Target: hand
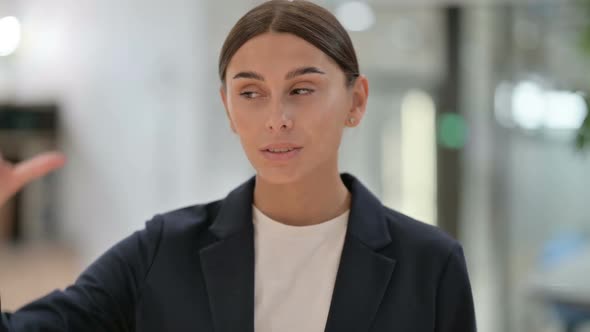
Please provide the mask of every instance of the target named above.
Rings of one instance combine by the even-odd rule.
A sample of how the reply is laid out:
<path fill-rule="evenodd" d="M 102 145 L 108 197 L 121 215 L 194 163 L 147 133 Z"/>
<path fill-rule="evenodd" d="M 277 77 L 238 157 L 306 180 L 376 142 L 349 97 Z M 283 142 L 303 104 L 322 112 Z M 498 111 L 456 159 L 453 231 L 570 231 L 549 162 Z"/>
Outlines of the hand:
<path fill-rule="evenodd" d="M 3 159 L 0 152 L 0 207 L 6 203 L 10 197 L 20 190 L 24 186 L 28 183 L 58 168 L 62 167 L 65 163 L 65 155 L 55 152 L 46 152 L 30 159 L 14 165 Z"/>

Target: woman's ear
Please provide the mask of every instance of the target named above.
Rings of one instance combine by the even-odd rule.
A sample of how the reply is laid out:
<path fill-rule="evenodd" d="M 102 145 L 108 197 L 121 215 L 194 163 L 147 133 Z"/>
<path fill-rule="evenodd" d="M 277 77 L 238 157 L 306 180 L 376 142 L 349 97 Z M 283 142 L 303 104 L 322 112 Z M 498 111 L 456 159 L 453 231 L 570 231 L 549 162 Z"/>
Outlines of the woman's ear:
<path fill-rule="evenodd" d="M 229 121 L 232 132 L 237 133 L 231 117 L 229 112 L 227 99 L 227 95 L 225 86 L 222 86 L 220 89 L 220 94 L 222 102 L 224 106 L 225 111 Z"/>
<path fill-rule="evenodd" d="M 356 79 L 352 88 L 352 104 L 347 117 L 346 121 L 346 125 L 350 127 L 356 127 L 361 121 L 366 111 L 366 109 L 369 93 L 368 79 L 364 75 L 360 75 Z"/>

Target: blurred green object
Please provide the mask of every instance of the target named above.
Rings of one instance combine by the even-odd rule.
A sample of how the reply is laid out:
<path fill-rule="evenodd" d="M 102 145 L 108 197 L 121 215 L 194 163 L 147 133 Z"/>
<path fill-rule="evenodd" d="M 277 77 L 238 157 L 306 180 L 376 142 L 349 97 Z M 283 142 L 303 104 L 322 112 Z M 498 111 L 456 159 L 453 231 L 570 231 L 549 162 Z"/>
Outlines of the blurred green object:
<path fill-rule="evenodd" d="M 445 113 L 440 116 L 438 132 L 439 133 L 438 138 L 439 144 L 444 147 L 450 149 L 460 149 L 464 147 L 467 137 L 467 128 L 465 120 L 461 115 L 453 113 Z"/>

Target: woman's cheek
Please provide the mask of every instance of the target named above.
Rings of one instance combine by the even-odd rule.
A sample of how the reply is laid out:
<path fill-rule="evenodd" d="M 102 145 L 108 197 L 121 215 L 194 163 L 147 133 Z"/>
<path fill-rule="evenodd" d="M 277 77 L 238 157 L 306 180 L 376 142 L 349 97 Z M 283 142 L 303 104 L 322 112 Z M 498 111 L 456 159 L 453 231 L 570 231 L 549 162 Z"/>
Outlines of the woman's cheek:
<path fill-rule="evenodd" d="M 260 111 L 261 107 L 260 103 L 251 102 L 245 101 L 239 102 L 241 103 L 236 103 L 234 111 L 235 117 L 237 121 L 246 125 L 250 122 L 256 121 L 257 117 L 260 117 L 261 113 Z"/>

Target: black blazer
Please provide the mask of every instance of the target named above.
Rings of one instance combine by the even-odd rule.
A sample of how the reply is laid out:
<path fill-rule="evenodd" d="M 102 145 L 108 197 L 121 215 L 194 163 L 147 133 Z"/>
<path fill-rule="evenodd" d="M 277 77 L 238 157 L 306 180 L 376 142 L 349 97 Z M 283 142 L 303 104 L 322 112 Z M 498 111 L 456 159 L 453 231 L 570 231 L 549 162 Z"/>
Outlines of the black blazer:
<path fill-rule="evenodd" d="M 93 331 L 254 332 L 254 254 L 252 216 L 254 177 L 232 191 L 225 199 L 206 204 L 192 206 L 156 216 L 146 223 L 146 227 L 115 245 L 85 270 L 73 285 L 63 291 L 55 291 L 11 314 L 3 313 L 0 328 L 11 332 L 54 331 L 88 332 Z M 349 223 L 325 330 L 329 332 L 363 331 L 386 332 L 471 332 L 476 330 L 471 290 L 462 249 L 458 242 L 436 228 L 419 222 L 385 207 L 359 181 L 349 174 L 341 174 L 342 179 L 350 191 L 352 199 Z"/>

